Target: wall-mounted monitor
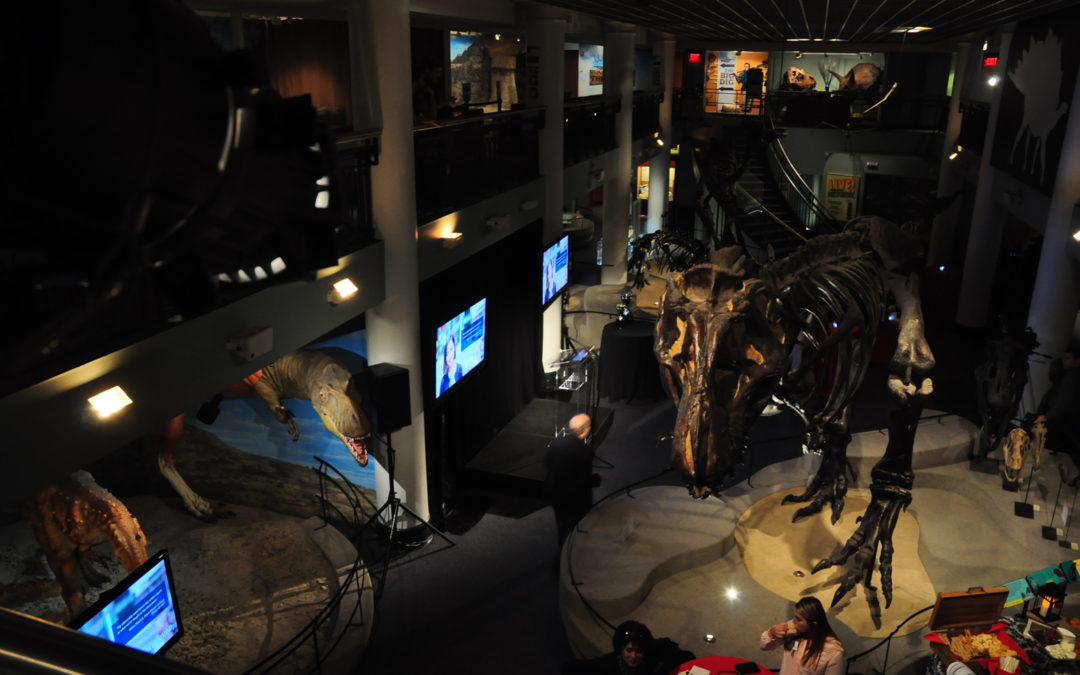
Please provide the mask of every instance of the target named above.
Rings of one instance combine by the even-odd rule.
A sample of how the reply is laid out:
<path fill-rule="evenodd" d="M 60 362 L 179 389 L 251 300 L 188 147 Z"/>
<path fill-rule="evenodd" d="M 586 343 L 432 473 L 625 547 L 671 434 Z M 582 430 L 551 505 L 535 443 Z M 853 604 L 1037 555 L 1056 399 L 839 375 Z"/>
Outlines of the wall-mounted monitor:
<path fill-rule="evenodd" d="M 486 316 L 486 298 L 483 298 L 436 329 L 436 357 L 435 396 L 438 398 L 484 361 L 485 353 Z"/>
<path fill-rule="evenodd" d="M 84 611 L 69 626 L 83 633 L 97 637 L 134 649 L 152 654 L 162 654 L 176 643 L 183 635 L 175 587 L 167 552 L 163 549 L 152 556 L 113 588 L 102 594 L 96 602 Z"/>
<path fill-rule="evenodd" d="M 546 307 L 567 285 L 569 277 L 569 235 L 565 235 L 544 249 L 542 256 L 542 273 L 541 304 Z"/>

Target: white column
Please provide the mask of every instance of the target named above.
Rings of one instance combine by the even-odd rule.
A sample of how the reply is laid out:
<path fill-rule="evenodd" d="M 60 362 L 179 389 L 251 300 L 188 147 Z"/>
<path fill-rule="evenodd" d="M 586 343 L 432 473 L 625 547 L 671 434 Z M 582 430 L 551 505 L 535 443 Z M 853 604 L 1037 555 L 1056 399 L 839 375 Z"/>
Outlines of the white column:
<path fill-rule="evenodd" d="M 368 363 L 391 363 L 408 369 L 412 424 L 393 434 L 392 440 L 396 453 L 396 481 L 399 485 L 398 498 L 424 520 L 429 517 L 419 334 L 419 295 L 411 89 L 409 4 L 395 0 L 353 0 L 349 6 L 351 20 L 367 22 L 356 30 L 366 32 L 376 64 L 376 74 L 383 124 L 379 162 L 371 169 L 374 223 L 386 247 L 386 300 L 366 315 Z M 376 494 L 380 507 L 388 497 L 388 484 L 385 473 L 377 472 Z M 400 526 L 408 527 L 416 523 L 398 521 Z"/>
<path fill-rule="evenodd" d="M 1048 211 L 1047 220 L 1028 317 L 1028 324 L 1036 334 L 1039 343 L 1038 352 L 1055 356 L 1060 356 L 1073 336 L 1080 295 L 1080 272 L 1078 263 L 1069 253 L 1078 247 L 1072 240 L 1072 234 L 1080 224 L 1076 215 L 1076 205 L 1080 199 L 1080 87 L 1075 86 L 1055 184 Z M 1048 387 L 1047 364 L 1042 358 L 1032 358 L 1030 376 L 1024 401 L 1036 405 Z"/>
<path fill-rule="evenodd" d="M 632 151 L 633 61 L 635 31 L 632 26 L 611 23 L 605 36 L 604 55 L 604 96 L 619 98 L 621 111 L 616 114 L 615 127 L 615 150 L 610 153 L 605 176 L 602 231 L 603 243 L 603 266 L 600 281 L 605 284 L 622 284 L 626 282 L 629 227 L 630 186 L 632 175 L 631 157 Z"/>
<path fill-rule="evenodd" d="M 672 107 L 674 72 L 674 50 L 675 42 L 673 38 L 661 38 L 654 42 L 653 51 L 654 57 L 658 55 L 661 61 L 661 90 L 663 97 L 659 112 L 661 136 L 666 143 L 657 154 L 650 159 L 650 183 L 646 232 L 650 233 L 662 230 L 668 207 L 667 193 L 669 188 L 668 169 L 670 162 L 670 149 L 672 140 Z"/>
<path fill-rule="evenodd" d="M 981 157 L 979 174 L 958 304 L 957 323 L 969 327 L 981 327 L 985 324 L 990 292 L 994 278 L 1005 219 L 1005 210 L 996 202 L 993 187 L 995 171 L 990 162 L 1000 106 L 1001 87 L 995 87 Z M 1007 62 L 1012 33 L 1002 33 L 999 65 L 999 73 Z"/>
<path fill-rule="evenodd" d="M 939 176 L 936 195 L 940 198 L 950 195 L 962 186 L 963 179 L 957 162 L 949 159 L 955 148 L 961 127 L 962 117 L 959 110 L 962 89 L 970 57 L 970 43 L 962 42 L 957 45 L 955 70 L 947 123 L 939 168 Z M 927 266 L 937 267 L 948 262 L 952 254 L 958 210 L 958 205 L 954 202 L 949 208 L 934 217 L 927 257 Z"/>
<path fill-rule="evenodd" d="M 564 115 L 564 87 L 563 50 L 565 39 L 566 21 L 563 13 L 545 5 L 534 5 L 534 15 L 529 24 L 529 58 L 538 58 L 538 104 L 545 106 L 545 124 L 539 135 L 539 170 L 545 181 L 545 198 L 543 208 L 543 244 L 547 245 L 562 234 L 562 224 L 564 179 L 563 175 Z M 556 301 L 543 312 L 541 356 L 542 364 L 553 363 L 562 348 L 562 302 Z M 534 83 L 526 82 L 530 88 Z"/>

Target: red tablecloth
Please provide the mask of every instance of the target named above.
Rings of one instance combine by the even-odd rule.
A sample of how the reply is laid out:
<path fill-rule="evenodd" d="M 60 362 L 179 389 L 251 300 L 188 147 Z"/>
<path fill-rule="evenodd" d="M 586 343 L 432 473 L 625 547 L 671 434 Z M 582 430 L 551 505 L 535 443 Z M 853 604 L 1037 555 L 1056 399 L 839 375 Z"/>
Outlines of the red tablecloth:
<path fill-rule="evenodd" d="M 1007 633 L 1005 623 L 997 623 L 990 627 L 986 632 L 994 634 L 1007 648 L 1011 649 L 1017 653 L 1017 657 L 1026 664 L 1030 665 L 1030 659 L 1024 650 L 1018 646 L 1014 640 Z M 978 662 L 990 675 L 994 675 L 998 672 L 999 666 L 999 658 L 979 658 Z M 923 636 L 928 641 L 947 645 L 946 641 L 936 632 Z"/>
<path fill-rule="evenodd" d="M 708 670 L 710 675 L 730 674 L 735 672 L 735 664 L 753 663 L 745 659 L 727 656 L 705 656 L 684 663 L 675 669 L 671 675 L 675 675 L 689 671 L 695 666 Z M 771 671 L 758 665 L 758 671 L 751 671 L 766 675 L 773 675 Z"/>

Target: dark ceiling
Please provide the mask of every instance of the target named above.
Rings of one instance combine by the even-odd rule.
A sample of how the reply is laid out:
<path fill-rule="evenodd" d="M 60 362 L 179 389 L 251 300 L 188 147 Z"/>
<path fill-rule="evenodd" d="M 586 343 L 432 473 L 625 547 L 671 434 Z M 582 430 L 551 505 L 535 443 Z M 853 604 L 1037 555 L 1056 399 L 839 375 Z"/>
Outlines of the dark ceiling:
<path fill-rule="evenodd" d="M 961 35 L 1076 5 L 1076 0 L 543 0 L 548 4 L 575 10 L 610 20 L 625 22 L 674 35 L 681 43 L 734 43 L 793 42 L 792 49 L 825 48 L 836 43 L 928 45 L 944 43 Z M 907 32 L 914 27 L 930 27 L 926 32 Z"/>

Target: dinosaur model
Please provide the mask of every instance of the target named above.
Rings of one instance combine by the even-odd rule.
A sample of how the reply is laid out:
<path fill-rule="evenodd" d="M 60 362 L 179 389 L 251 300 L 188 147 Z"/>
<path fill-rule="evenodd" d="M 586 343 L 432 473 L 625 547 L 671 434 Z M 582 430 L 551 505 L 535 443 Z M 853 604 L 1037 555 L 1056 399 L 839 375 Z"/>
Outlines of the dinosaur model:
<path fill-rule="evenodd" d="M 290 398 L 309 400 L 327 430 L 342 441 L 360 466 L 366 466 L 369 460 L 368 445 L 373 427 L 364 409 L 361 393 L 353 375 L 345 365 L 324 351 L 300 349 L 286 355 L 223 392 L 224 396 L 232 398 L 256 396 L 267 405 L 277 420 L 287 425 L 294 442 L 299 439 L 300 429 L 284 401 Z M 187 509 L 202 520 L 214 520 L 214 507 L 188 486 L 173 464 L 173 451 L 183 431 L 184 414 L 166 422 L 147 438 L 156 454 L 159 470 L 181 497 Z"/>
<path fill-rule="evenodd" d="M 981 424 L 977 440 L 970 454 L 974 457 L 985 457 L 1002 442 L 1006 435 L 1008 425 L 1015 416 L 1028 378 L 1028 358 L 1038 345 L 1035 334 L 1029 327 L 1017 336 L 1003 326 L 998 335 L 987 341 L 984 360 L 975 367 L 975 399 Z"/>
<path fill-rule="evenodd" d="M 901 318 L 897 349 L 890 363 L 889 389 L 898 405 L 889 415 L 889 445 L 872 471 L 872 499 L 857 529 L 838 552 L 814 565 L 813 573 L 854 559 L 834 596 L 833 606 L 862 578 L 868 590 L 879 545 L 882 590 L 888 607 L 892 599 L 892 533 L 900 510 L 910 504 L 913 476 L 911 459 L 916 425 L 932 385 L 928 375 L 935 360 L 925 339 L 918 288 L 921 250 L 917 237 L 882 218 L 868 217 L 851 221 L 842 233 L 816 237 L 785 257 L 758 269 L 739 249 L 729 248 L 712 262 L 693 267 L 669 281 L 656 329 L 655 352 L 678 412 L 671 446 L 674 464 L 681 468 L 691 496 L 702 499 L 717 491 L 743 455 L 747 433 L 769 403 L 785 404 L 801 416 L 806 425 L 805 448 L 823 455 L 821 466 L 803 493 L 784 497 L 784 502 L 809 502 L 794 513 L 793 522 L 820 511 L 830 503 L 834 523 L 840 518 L 847 489 L 849 405 L 869 366 L 874 338 L 891 295 Z"/>
<path fill-rule="evenodd" d="M 1041 464 L 1041 456 L 1045 443 L 1047 430 L 1042 421 L 1034 424 L 1030 432 L 1022 428 L 1014 428 L 1005 436 L 1004 449 L 1005 462 L 1002 471 L 1003 478 L 1011 486 L 1010 490 L 1019 486 L 1021 478 L 1021 472 L 1028 455 L 1033 455 L 1033 469 L 1039 469 Z"/>
<path fill-rule="evenodd" d="M 881 71 L 879 67 L 871 63 L 858 63 L 850 69 L 846 75 L 842 76 L 837 72 L 830 70 L 828 71 L 838 79 L 838 91 L 867 91 L 879 82 L 881 75 Z"/>
<path fill-rule="evenodd" d="M 109 580 L 88 565 L 90 547 L 109 541 L 119 562 L 130 572 L 148 559 L 146 539 L 137 520 L 117 498 L 98 484 L 87 471 L 77 471 L 62 481 L 38 492 L 26 501 L 26 512 L 36 539 L 46 556 L 48 563 L 61 587 L 62 596 L 73 619 L 83 608 L 87 584 L 99 585 Z"/>

